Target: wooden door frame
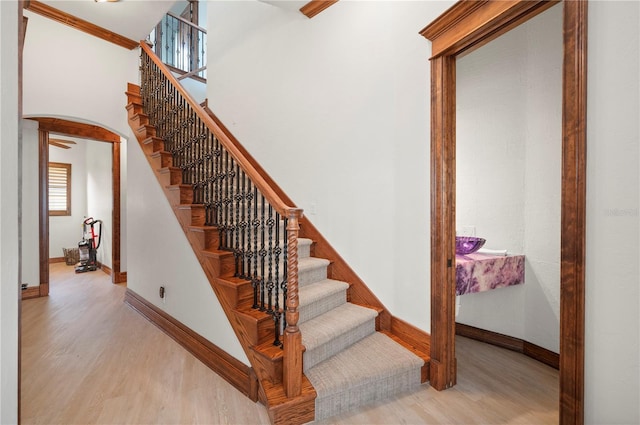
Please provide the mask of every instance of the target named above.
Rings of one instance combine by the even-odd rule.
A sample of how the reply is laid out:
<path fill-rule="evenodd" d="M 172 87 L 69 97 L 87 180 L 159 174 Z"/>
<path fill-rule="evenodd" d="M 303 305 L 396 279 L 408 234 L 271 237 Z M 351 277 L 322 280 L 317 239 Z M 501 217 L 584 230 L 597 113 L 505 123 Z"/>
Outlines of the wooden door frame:
<path fill-rule="evenodd" d="M 47 296 L 49 292 L 49 225 L 48 202 L 48 145 L 49 133 L 52 133 L 110 143 L 112 147 L 112 221 L 113 228 L 112 237 L 112 260 L 111 277 L 114 284 L 126 282 L 126 272 L 122 272 L 120 268 L 121 260 L 121 182 L 121 139 L 119 135 L 99 126 L 59 118 L 43 117 L 33 118 L 29 118 L 39 122 L 39 272 L 40 280 L 38 291 L 34 296 Z"/>
<path fill-rule="evenodd" d="M 432 387 L 441 390 L 456 384 L 455 336 L 455 104 L 455 75 L 456 57 L 470 52 L 554 5 L 558 1 L 459 1 L 419 33 L 432 41 L 431 76 L 431 374 L 430 379 Z M 561 256 L 559 407 L 561 424 L 582 424 L 584 420 L 584 294 L 586 183 L 586 128 L 587 0 L 573 0 L 563 2 L 563 70 Z"/>

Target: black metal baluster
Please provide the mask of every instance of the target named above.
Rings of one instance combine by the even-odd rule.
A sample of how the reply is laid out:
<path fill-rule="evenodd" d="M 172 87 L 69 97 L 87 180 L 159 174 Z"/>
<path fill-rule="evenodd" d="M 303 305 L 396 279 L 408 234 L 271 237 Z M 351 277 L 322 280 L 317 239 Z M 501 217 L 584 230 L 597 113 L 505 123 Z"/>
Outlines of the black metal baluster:
<path fill-rule="evenodd" d="M 250 202 L 246 190 L 246 175 L 243 170 L 239 170 L 240 178 L 240 186 L 239 190 L 241 194 L 241 205 L 239 221 L 240 236 L 239 238 L 241 262 L 240 276 L 247 278 L 246 272 L 247 268 L 246 264 L 247 258 L 247 248 L 246 244 L 247 238 L 247 203 Z"/>
<path fill-rule="evenodd" d="M 274 287 L 275 291 L 274 298 L 275 302 L 274 307 L 274 313 L 275 336 L 273 344 L 276 346 L 280 346 L 280 333 L 281 335 L 280 323 L 283 313 L 283 311 L 280 306 L 280 294 L 281 290 L 280 283 L 280 256 L 282 252 L 280 234 L 280 214 L 276 212 L 275 217 L 275 237 L 274 260 L 275 266 L 274 279 Z M 283 306 L 286 301 L 287 300 L 283 300 Z M 284 267 L 286 270 L 286 265 Z"/>
<path fill-rule="evenodd" d="M 246 192 L 246 204 L 244 209 L 245 213 L 244 215 L 245 229 L 245 237 L 243 237 L 243 244 L 245 252 L 245 262 L 246 264 L 243 277 L 244 278 L 252 281 L 252 266 L 253 252 L 251 243 L 252 239 L 253 230 L 251 213 L 253 209 L 253 203 L 254 199 L 253 192 L 253 186 L 251 180 L 247 179 L 245 188 Z"/>
<path fill-rule="evenodd" d="M 260 210 L 261 214 L 260 221 L 260 238 L 261 242 L 260 255 L 260 281 L 261 285 L 260 292 L 260 310 L 265 311 L 265 267 L 267 252 L 265 244 L 265 226 L 266 222 L 265 215 L 265 203 L 266 201 L 263 195 L 261 195 L 261 203 Z"/>
<path fill-rule="evenodd" d="M 267 287 L 268 293 L 268 304 L 267 313 L 273 313 L 273 293 L 275 285 L 273 278 L 273 255 L 274 251 L 273 242 L 273 228 L 274 224 L 273 213 L 273 208 L 269 203 L 268 208 L 267 224 L 268 240 L 268 247 L 267 251 L 268 253 L 267 257 L 268 261 Z"/>
<path fill-rule="evenodd" d="M 252 219 L 251 223 L 253 230 L 253 250 L 252 248 L 253 265 L 252 282 L 254 293 L 254 302 L 252 308 L 256 309 L 259 308 L 258 299 L 258 294 L 260 286 L 260 283 L 258 275 L 258 260 L 259 254 L 258 241 L 258 237 L 260 222 L 258 218 L 258 192 L 257 187 L 254 187 L 254 197 L 255 201 L 252 213 Z"/>
<path fill-rule="evenodd" d="M 243 200 L 240 189 L 240 166 L 236 163 L 234 168 L 233 189 L 233 198 L 235 206 L 233 216 L 233 221 L 234 225 L 233 230 L 233 249 L 235 261 L 235 276 L 240 276 L 241 271 L 241 267 L 240 263 L 241 259 L 240 234 L 240 213 L 241 205 Z"/>
<path fill-rule="evenodd" d="M 280 235 L 280 216 L 276 211 L 275 216 L 275 245 L 273 250 L 274 252 L 274 275 L 273 279 L 275 292 L 274 295 L 274 311 L 279 313 L 280 309 L 280 302 L 279 298 L 280 292 L 280 259 L 281 251 L 280 242 L 281 244 Z"/>

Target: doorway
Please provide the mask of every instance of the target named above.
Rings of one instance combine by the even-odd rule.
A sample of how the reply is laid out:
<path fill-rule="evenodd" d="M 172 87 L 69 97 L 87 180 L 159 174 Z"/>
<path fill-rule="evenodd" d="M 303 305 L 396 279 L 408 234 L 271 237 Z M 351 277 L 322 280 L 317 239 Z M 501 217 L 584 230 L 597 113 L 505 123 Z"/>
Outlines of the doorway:
<path fill-rule="evenodd" d="M 455 80 L 456 58 L 485 44 L 557 3 L 553 1 L 489 1 L 485 2 L 458 2 L 420 32 L 432 42 L 431 75 L 431 230 L 431 385 L 440 391 L 456 384 L 455 335 L 455 268 L 453 264 L 455 256 L 455 98 L 456 89 Z M 560 424 L 582 423 L 584 414 L 584 282 L 586 167 L 586 83 L 587 1 L 563 2 L 563 56 L 561 234 L 560 354 Z"/>
<path fill-rule="evenodd" d="M 39 285 L 22 292 L 23 299 L 49 295 L 49 206 L 48 189 L 49 135 L 54 134 L 109 143 L 111 148 L 112 174 L 111 178 L 112 188 L 112 246 L 111 250 L 112 266 L 110 271 L 112 283 L 119 283 L 126 282 L 126 272 L 121 272 L 121 189 L 120 185 L 121 177 L 121 137 L 117 134 L 99 126 L 60 118 L 46 117 L 27 117 L 38 122 L 38 167 L 39 173 L 38 184 L 39 200 L 38 204 L 39 216 Z"/>

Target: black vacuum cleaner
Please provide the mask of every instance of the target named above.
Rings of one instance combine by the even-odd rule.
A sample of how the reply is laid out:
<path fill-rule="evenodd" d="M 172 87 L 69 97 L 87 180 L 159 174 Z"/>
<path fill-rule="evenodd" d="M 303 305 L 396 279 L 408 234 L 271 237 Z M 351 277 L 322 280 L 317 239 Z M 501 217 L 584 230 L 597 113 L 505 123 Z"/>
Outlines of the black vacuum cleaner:
<path fill-rule="evenodd" d="M 83 225 L 83 240 L 78 243 L 79 257 L 80 261 L 75 265 L 75 272 L 80 273 L 94 271 L 98 269 L 97 258 L 97 250 L 100 246 L 102 233 L 102 220 L 95 220 L 91 217 L 84 220 Z M 98 230 L 96 233 L 96 226 Z"/>

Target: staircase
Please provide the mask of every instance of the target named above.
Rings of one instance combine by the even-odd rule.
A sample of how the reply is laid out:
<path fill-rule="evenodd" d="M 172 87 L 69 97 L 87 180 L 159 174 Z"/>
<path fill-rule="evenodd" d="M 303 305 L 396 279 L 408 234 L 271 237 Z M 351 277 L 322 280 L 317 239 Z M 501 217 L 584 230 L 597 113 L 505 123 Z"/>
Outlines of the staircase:
<path fill-rule="evenodd" d="M 258 378 L 260 401 L 266 405 L 273 423 L 299 424 L 327 418 L 417 387 L 429 378 L 428 336 L 389 314 L 358 278 L 352 277 L 340 257 L 320 258 L 317 253 L 333 253 L 331 249 L 308 221 L 275 214 L 272 219 L 257 220 L 260 213 L 271 212 L 271 206 L 264 196 L 236 197 L 235 209 L 228 213 L 233 224 L 220 227 L 208 224 L 224 203 L 196 202 L 204 189 L 202 183 L 188 184 L 183 182 L 186 166 L 177 167 L 164 139 L 160 138 L 145 110 L 139 86 L 129 84 L 127 111 L 130 125 L 151 167 L 163 189 L 231 324 Z M 217 152 L 233 177 L 224 186 L 225 192 L 251 186 L 250 177 L 233 164 L 240 158 L 249 165 L 242 165 L 263 172 L 232 136 L 225 134 L 226 130 L 215 116 L 207 115 L 204 109 L 190 101 L 213 132 L 212 140 L 224 139 L 225 148 L 233 150 L 233 156 Z M 293 331 L 302 337 L 297 349 L 302 353 L 302 365 L 286 356 L 295 357 L 296 343 Z M 269 257 L 268 268 L 258 266 L 257 252 L 264 258 Z M 254 232 L 240 238 L 240 228 L 246 231 L 255 222 Z M 210 159 L 203 151 L 203 143 L 197 142 L 197 154 Z M 142 49 L 161 70 L 161 66 L 143 44 Z M 194 167 L 206 168 L 204 161 L 193 159 Z M 295 370 L 300 365 L 302 370 L 299 382 L 295 382 Z M 234 240 L 235 250 L 220 249 Z M 265 177 L 274 193 L 281 190 Z M 260 287 L 257 282 L 273 282 L 277 283 Z M 287 278 L 287 265 L 295 263 L 295 270 L 289 269 Z M 199 130 L 190 133 L 198 140 Z M 282 273 L 285 284 L 278 285 Z M 259 251 L 258 234 L 263 248 Z M 270 221 L 267 231 L 264 223 Z M 243 192 L 253 194 L 252 189 Z"/>

